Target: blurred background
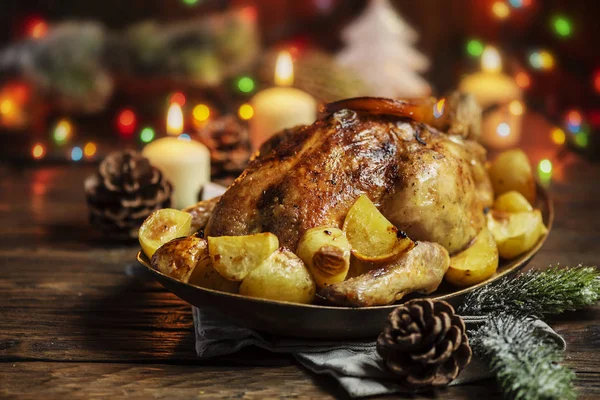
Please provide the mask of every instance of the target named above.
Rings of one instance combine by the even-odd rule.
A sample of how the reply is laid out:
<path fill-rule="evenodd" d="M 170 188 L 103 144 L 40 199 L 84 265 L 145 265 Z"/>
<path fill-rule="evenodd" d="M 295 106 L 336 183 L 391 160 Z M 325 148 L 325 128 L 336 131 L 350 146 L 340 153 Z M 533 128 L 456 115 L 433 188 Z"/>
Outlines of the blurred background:
<path fill-rule="evenodd" d="M 71 0 L 2 1 L 0 9 L 0 109 L 0 158 L 13 164 L 96 163 L 112 150 L 141 147 L 165 135 L 188 135 L 209 147 L 214 180 L 227 182 L 242 170 L 251 152 L 252 121 L 270 111 L 255 109 L 253 98 L 259 92 L 278 85 L 274 79 L 276 60 L 280 52 L 290 52 L 294 66 L 293 86 L 320 103 L 358 95 L 376 95 L 401 98 L 435 96 L 441 98 L 457 88 L 474 91 L 490 121 L 483 141 L 491 147 L 504 148 L 518 145 L 524 134 L 520 128 L 522 114 L 537 113 L 549 122 L 551 129 L 543 134 L 558 148 L 596 158 L 600 139 L 600 54 L 596 41 L 600 36 L 600 3 L 593 0 L 342 0 L 130 0 L 77 1 Z"/>

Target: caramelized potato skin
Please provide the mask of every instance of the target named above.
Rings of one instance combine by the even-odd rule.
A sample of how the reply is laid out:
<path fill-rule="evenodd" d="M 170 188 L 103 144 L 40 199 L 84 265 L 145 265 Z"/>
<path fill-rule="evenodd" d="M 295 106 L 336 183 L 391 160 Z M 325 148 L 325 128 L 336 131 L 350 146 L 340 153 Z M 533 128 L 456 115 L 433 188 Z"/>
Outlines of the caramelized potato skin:
<path fill-rule="evenodd" d="M 173 278 L 187 283 L 195 268 L 200 260 L 208 255 L 208 249 L 206 240 L 194 237 L 177 238 L 163 245 L 154 253 L 151 259 L 151 264 L 154 268 L 167 275 Z"/>
<path fill-rule="evenodd" d="M 515 190 L 520 193 L 527 199 L 530 204 L 535 204 L 536 194 L 536 186 L 531 165 L 525 153 L 519 149 L 515 149 L 500 153 L 490 166 L 489 171 L 490 178 L 496 196 Z"/>

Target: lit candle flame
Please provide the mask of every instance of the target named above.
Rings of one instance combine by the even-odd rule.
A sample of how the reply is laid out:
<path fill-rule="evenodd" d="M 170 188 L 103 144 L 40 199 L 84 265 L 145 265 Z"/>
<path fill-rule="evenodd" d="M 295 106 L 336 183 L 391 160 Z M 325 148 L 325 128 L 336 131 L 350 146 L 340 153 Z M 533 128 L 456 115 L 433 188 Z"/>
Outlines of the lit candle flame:
<path fill-rule="evenodd" d="M 294 82 L 293 63 L 291 55 L 288 51 L 281 51 L 278 56 L 276 63 L 274 80 L 277 86 L 292 86 Z"/>
<path fill-rule="evenodd" d="M 433 108 L 433 114 L 435 118 L 440 118 L 443 114 L 444 112 L 446 99 L 444 97 L 437 102 L 435 104 Z"/>
<path fill-rule="evenodd" d="M 497 49 L 491 46 L 486 46 L 482 54 L 481 59 L 481 65 L 483 70 L 487 72 L 500 72 L 502 67 L 501 62 L 501 58 L 499 53 Z"/>
<path fill-rule="evenodd" d="M 168 110 L 166 125 L 168 135 L 180 135 L 183 131 L 184 124 L 183 115 L 181 107 L 178 103 L 171 103 Z"/>

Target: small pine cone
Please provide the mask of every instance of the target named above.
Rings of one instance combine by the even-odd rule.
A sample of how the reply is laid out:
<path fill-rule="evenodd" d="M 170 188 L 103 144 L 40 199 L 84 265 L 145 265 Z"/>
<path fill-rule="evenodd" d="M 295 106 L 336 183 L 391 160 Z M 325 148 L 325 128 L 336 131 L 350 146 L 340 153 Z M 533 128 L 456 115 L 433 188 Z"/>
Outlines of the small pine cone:
<path fill-rule="evenodd" d="M 151 165 L 149 161 L 140 154 L 132 151 L 110 153 L 101 163 L 96 173 L 87 178 L 84 185 L 87 199 L 90 210 L 90 220 L 93 225 L 109 236 L 116 239 L 134 239 L 138 237 L 138 229 L 145 219 L 153 212 L 162 208 L 169 207 L 171 203 L 172 186 L 162 175 L 160 171 Z"/>
<path fill-rule="evenodd" d="M 464 322 L 460 316 L 456 315 L 452 306 L 443 301 L 433 301 L 429 299 L 415 299 L 399 306 L 388 316 L 388 320 L 383 331 L 379 336 L 377 342 L 377 350 L 389 371 L 398 376 L 405 386 L 412 388 L 438 387 L 448 385 L 471 360 L 472 352 L 466 335 Z"/>
<path fill-rule="evenodd" d="M 251 155 L 251 147 L 247 128 L 243 125 L 233 116 L 227 116 L 210 121 L 199 130 L 197 136 L 198 140 L 206 146 L 210 150 L 211 158 L 211 178 L 214 180 L 226 180 L 231 181 L 241 174 L 246 167 Z"/>

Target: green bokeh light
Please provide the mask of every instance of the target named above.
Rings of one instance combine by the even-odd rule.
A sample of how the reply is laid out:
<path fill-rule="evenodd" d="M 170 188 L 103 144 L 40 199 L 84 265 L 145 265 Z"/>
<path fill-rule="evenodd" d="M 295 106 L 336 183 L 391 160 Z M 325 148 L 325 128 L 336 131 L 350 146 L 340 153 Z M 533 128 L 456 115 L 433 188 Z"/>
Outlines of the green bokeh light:
<path fill-rule="evenodd" d="M 142 142 L 147 143 L 151 142 L 154 138 L 155 134 L 154 130 L 150 127 L 147 127 L 142 130 L 140 134 L 140 138 Z"/>
<path fill-rule="evenodd" d="M 562 38 L 571 36 L 572 31 L 572 27 L 570 22 L 567 18 L 559 16 L 554 18 L 552 23 L 554 30 L 559 36 L 564 37 Z"/>
<path fill-rule="evenodd" d="M 244 76 L 239 79 L 237 83 L 238 88 L 241 92 L 248 93 L 252 92 L 255 88 L 255 84 L 253 79 L 247 76 Z"/>
<path fill-rule="evenodd" d="M 481 56 L 482 52 L 483 54 L 484 47 L 480 40 L 475 39 L 471 39 L 467 44 L 467 51 L 470 56 L 475 57 Z"/>
<path fill-rule="evenodd" d="M 197 5 L 200 1 L 201 0 L 181 0 L 184 4 L 189 6 L 193 6 Z"/>
<path fill-rule="evenodd" d="M 575 143 L 580 147 L 584 148 L 588 146 L 589 140 L 588 133 L 586 132 L 580 132 L 575 135 Z"/>

